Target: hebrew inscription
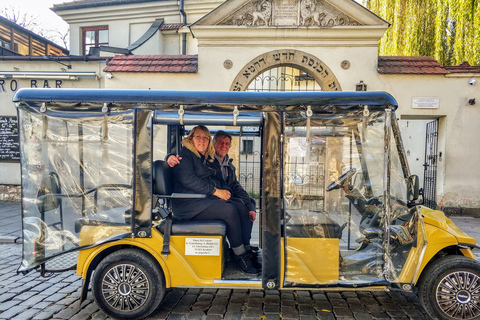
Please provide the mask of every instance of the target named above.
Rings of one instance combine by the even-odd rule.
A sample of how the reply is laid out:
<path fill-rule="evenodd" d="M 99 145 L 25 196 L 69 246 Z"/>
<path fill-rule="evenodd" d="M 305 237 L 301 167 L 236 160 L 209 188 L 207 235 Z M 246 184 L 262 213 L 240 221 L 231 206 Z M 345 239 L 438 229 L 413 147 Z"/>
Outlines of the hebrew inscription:
<path fill-rule="evenodd" d="M 332 71 L 321 60 L 310 54 L 297 50 L 274 50 L 266 53 L 257 57 L 248 63 L 239 73 L 235 79 L 230 89 L 232 91 L 242 91 L 246 90 L 249 84 L 258 76 L 265 71 L 280 66 L 286 66 L 284 65 L 295 67 L 306 72 L 314 78 L 324 91 L 341 91 L 340 85 Z"/>

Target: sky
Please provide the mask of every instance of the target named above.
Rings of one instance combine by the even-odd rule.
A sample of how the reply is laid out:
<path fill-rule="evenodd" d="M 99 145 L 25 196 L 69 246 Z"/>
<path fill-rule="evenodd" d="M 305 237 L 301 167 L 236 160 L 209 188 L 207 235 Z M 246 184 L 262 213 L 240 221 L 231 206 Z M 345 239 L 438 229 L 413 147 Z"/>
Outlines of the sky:
<path fill-rule="evenodd" d="M 21 12 L 28 12 L 33 16 L 37 17 L 37 22 L 42 29 L 47 30 L 58 30 L 63 33 L 67 32 L 68 28 L 68 24 L 52 11 L 49 8 L 53 7 L 53 4 L 57 4 L 66 2 L 70 2 L 72 0 L 2 0 L 0 6 L 1 8 L 10 6 L 21 9 Z M 57 43 L 62 44 L 57 41 L 53 41 Z"/>

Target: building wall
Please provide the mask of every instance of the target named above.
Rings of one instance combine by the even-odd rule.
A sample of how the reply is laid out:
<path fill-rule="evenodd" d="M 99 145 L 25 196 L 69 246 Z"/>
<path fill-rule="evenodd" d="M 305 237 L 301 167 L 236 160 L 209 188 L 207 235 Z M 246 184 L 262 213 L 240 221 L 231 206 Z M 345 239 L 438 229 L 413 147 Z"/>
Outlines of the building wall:
<path fill-rule="evenodd" d="M 74 64 L 73 70 L 88 70 L 97 72 L 100 78 L 65 82 L 63 87 L 83 87 L 178 90 L 230 90 L 237 77 L 250 67 L 249 63 L 257 57 L 274 51 L 304 53 L 315 57 L 330 69 L 343 91 L 354 91 L 357 83 L 363 81 L 368 87 L 367 91 L 387 91 L 397 99 L 399 106 L 397 112 L 398 118 L 410 121 L 439 119 L 439 140 L 438 148 L 442 155 L 438 160 L 437 201 L 440 205 L 450 208 L 460 207 L 480 209 L 480 169 L 480 149 L 475 139 L 480 136 L 478 121 L 480 117 L 480 96 L 479 83 L 470 86 L 468 81 L 472 75 L 460 74 L 455 76 L 437 75 L 380 75 L 377 70 L 378 52 L 378 40 L 386 29 L 386 25 L 381 23 L 367 27 L 317 28 L 265 28 L 261 27 L 210 25 L 206 23 L 214 19 L 210 15 L 191 27 L 187 34 L 187 54 L 198 54 L 198 73 L 192 74 L 176 73 L 153 73 L 115 72 L 112 79 L 103 76 L 104 63 L 79 62 Z M 166 23 L 179 23 L 181 19 L 176 1 L 147 2 L 138 6 L 124 5 L 103 8 L 83 9 L 59 13 L 71 25 L 71 54 L 80 54 L 81 27 L 109 24 L 111 46 L 126 47 L 139 38 L 150 25 L 154 18 L 163 17 Z M 143 46 L 136 50 L 134 54 L 181 54 L 181 35 L 175 30 L 162 32 L 158 32 Z M 415 144 L 424 145 L 423 123 L 417 121 L 413 130 L 405 126 L 402 130 L 412 152 L 412 168 L 420 168 L 416 159 L 423 157 L 421 148 L 410 147 Z M 188 22 L 196 21 L 217 5 L 220 1 L 186 1 Z M 62 67 L 52 62 L 35 63 L 31 62 L 10 62 L 4 66 L 7 71 L 17 67 L 21 70 L 57 70 Z M 0 164 L 0 184 L 14 184 L 20 181 L 18 164 Z M 437 97 L 439 101 L 438 108 L 417 109 L 412 107 L 412 97 Z M 0 115 L 16 114 L 11 100 L 14 92 L 1 92 Z M 359 19 L 368 22 L 376 21 L 362 10 Z M 476 98 L 477 104 L 472 106 L 467 101 Z M 227 14 L 221 10 L 215 10 L 216 15 Z M 19 87 L 29 86 L 29 82 L 22 82 Z M 271 65 L 258 66 L 267 70 Z"/>
<path fill-rule="evenodd" d="M 49 87 L 53 88 L 57 87 L 66 88 L 103 88 L 105 77 L 102 70 L 105 68 L 105 61 L 86 62 L 82 61 L 80 62 L 71 62 L 72 68 L 64 71 L 89 72 L 93 72 L 97 73 L 98 77 L 79 77 L 77 81 L 61 79 L 45 79 L 41 77 L 28 79 L 0 79 L 0 116 L 17 116 L 17 111 L 12 100 L 15 93 L 22 88 L 39 87 L 37 88 Z M 19 72 L 62 72 L 63 65 L 53 62 L 20 60 L 16 61 L 2 61 L 2 71 L 8 71 L 19 70 Z M 20 166 L 19 162 L 0 162 L 0 185 L 19 185 L 21 181 Z M 1 191 L 3 195 L 14 193 L 9 188 L 5 191 Z M 11 199 L 10 195 L 5 199 Z"/>

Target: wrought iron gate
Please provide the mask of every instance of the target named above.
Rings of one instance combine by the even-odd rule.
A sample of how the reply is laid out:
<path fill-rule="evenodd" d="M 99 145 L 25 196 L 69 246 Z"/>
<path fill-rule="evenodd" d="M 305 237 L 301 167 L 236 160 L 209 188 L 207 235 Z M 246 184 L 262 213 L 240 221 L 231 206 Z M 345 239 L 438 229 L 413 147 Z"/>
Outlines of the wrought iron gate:
<path fill-rule="evenodd" d="M 424 199 L 424 204 L 428 207 L 433 209 L 437 209 L 436 198 L 436 185 L 437 171 L 438 151 L 437 147 L 438 135 L 438 120 L 430 121 L 426 126 L 426 144 L 425 148 L 424 177 L 423 195 Z"/>

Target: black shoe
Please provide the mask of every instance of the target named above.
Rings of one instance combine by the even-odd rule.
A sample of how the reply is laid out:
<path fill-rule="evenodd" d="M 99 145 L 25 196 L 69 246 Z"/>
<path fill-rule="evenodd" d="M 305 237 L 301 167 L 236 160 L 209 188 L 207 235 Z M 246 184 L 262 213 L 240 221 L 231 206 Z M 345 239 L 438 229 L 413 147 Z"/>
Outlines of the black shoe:
<path fill-rule="evenodd" d="M 251 249 L 250 251 L 246 251 L 249 253 L 252 264 L 260 273 L 262 269 L 262 265 L 258 260 L 258 252 L 253 252 Z"/>
<path fill-rule="evenodd" d="M 234 255 L 234 261 L 239 268 L 245 273 L 250 274 L 258 274 L 258 270 L 253 266 L 250 256 L 248 252 L 244 252 L 243 254 L 239 255 Z"/>

